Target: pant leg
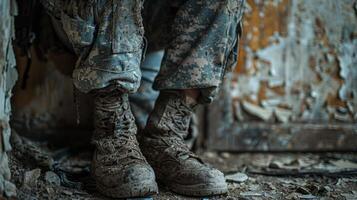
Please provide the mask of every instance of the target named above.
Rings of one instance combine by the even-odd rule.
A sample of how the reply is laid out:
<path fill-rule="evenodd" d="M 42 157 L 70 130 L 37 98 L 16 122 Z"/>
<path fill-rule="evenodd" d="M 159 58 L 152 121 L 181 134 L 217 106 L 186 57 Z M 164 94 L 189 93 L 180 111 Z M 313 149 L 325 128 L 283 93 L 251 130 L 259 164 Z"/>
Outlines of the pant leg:
<path fill-rule="evenodd" d="M 169 11 L 175 15 L 167 14 L 166 18 L 156 12 L 150 18 L 150 12 L 145 8 L 144 16 L 149 18 L 144 20 L 152 29 L 157 27 L 159 31 L 147 29 L 149 36 L 149 44 L 159 40 L 159 44 L 166 40 L 168 44 L 162 44 L 165 48 L 165 52 L 160 71 L 154 83 L 154 88 L 158 90 L 199 89 L 201 93 L 200 100 L 201 103 L 210 103 L 216 95 L 219 87 L 227 70 L 231 70 L 231 67 L 235 65 L 237 60 L 237 49 L 241 28 L 240 23 L 243 12 L 244 0 L 176 0 L 169 3 L 163 3 L 165 8 L 157 11 L 167 12 Z M 159 0 L 147 0 L 145 5 L 152 3 L 149 6 L 155 8 L 154 4 L 160 4 Z M 169 24 L 169 26 L 161 25 L 163 24 Z M 166 33 L 166 36 L 159 36 Z"/>
<path fill-rule="evenodd" d="M 74 84 L 80 91 L 85 92 L 106 87 L 110 85 L 125 92 L 134 92 L 139 88 L 141 78 L 140 65 L 142 55 L 143 39 L 143 29 L 141 13 L 143 1 L 141 0 L 41 0 L 52 6 L 45 6 L 50 12 L 54 21 L 60 27 L 56 29 L 63 33 L 58 35 L 67 36 L 64 40 L 68 41 L 79 58 L 77 65 L 73 73 L 73 80 Z"/>
<path fill-rule="evenodd" d="M 164 53 L 161 49 L 161 51 L 148 52 L 145 57 L 141 65 L 141 74 L 142 72 L 141 84 L 137 92 L 132 94 L 129 96 L 130 100 L 131 107 L 137 123 L 139 130 L 143 130 L 146 124 L 147 119 L 149 114 L 153 110 L 155 102 L 159 94 L 158 91 L 153 90 L 152 86 L 155 78 L 160 68 L 162 58 Z"/>

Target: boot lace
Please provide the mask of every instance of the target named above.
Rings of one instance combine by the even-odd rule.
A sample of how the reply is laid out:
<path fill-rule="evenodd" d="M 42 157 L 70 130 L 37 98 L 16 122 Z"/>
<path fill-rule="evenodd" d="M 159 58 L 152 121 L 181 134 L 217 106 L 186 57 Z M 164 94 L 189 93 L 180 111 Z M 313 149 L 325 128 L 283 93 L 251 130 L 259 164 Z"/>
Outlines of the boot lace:
<path fill-rule="evenodd" d="M 136 127 L 133 115 L 131 112 L 129 104 L 126 95 L 120 95 L 113 93 L 111 94 L 105 94 L 105 96 L 100 96 L 96 101 L 96 117 L 95 121 L 96 131 L 94 135 L 94 142 L 97 147 L 98 151 L 101 156 L 98 158 L 100 162 L 107 166 L 111 166 L 120 164 L 125 166 L 134 163 L 146 162 L 146 161 L 139 148 L 135 133 L 136 133 Z"/>

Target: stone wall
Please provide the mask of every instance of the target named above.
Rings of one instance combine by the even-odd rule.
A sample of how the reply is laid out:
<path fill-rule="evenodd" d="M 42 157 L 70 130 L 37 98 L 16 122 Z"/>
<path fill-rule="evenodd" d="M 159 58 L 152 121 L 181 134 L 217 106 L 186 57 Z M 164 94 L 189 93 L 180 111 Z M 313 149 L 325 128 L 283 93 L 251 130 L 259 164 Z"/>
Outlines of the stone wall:
<path fill-rule="evenodd" d="M 11 111 L 10 99 L 12 95 L 12 89 L 17 79 L 17 72 L 15 68 L 16 65 L 14 53 L 12 47 L 12 40 L 14 36 L 14 16 L 17 12 L 17 8 L 15 0 L 1 0 L 0 3 L 0 198 L 3 194 L 6 197 L 15 196 L 15 186 L 10 182 L 10 171 L 8 165 L 8 161 L 7 152 L 11 150 L 10 141 L 9 142 L 11 130 L 9 124 L 10 113 Z"/>

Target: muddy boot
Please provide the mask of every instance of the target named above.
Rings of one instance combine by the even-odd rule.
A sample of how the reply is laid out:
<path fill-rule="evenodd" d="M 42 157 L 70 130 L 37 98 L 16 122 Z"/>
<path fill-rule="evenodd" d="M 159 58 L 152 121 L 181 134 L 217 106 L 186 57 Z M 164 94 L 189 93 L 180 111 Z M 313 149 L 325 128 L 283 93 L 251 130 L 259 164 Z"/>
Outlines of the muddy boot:
<path fill-rule="evenodd" d="M 129 106 L 128 95 L 113 91 L 101 91 L 95 93 L 95 114 L 95 131 L 93 137 L 93 142 L 96 147 L 92 162 L 92 175 L 96 182 L 97 189 L 104 195 L 115 198 L 136 197 L 146 196 L 157 193 L 158 189 L 155 180 L 155 175 L 153 170 L 147 162 L 140 150 L 136 137 L 136 129 L 135 121 Z"/>
<path fill-rule="evenodd" d="M 219 171 L 205 164 L 198 156 L 191 152 L 185 143 L 184 139 L 188 132 L 190 118 L 192 115 L 194 105 L 190 105 L 184 96 L 174 92 L 161 92 L 157 101 L 154 109 L 149 118 L 148 123 L 143 133 L 140 138 L 140 144 L 144 154 L 155 171 L 157 180 L 167 186 L 173 191 L 180 194 L 192 196 L 206 196 L 227 193 L 227 185 L 223 174 Z"/>

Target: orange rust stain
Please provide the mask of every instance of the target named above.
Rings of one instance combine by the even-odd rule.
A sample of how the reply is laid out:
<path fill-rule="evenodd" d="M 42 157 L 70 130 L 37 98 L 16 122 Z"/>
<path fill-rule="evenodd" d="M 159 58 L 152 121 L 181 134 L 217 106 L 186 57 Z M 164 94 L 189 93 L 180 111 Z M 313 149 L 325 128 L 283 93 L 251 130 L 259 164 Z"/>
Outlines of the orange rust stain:
<path fill-rule="evenodd" d="M 327 105 L 334 107 L 347 107 L 347 103 L 344 101 L 340 100 L 337 94 L 335 95 L 333 95 L 329 94 L 326 101 L 327 101 Z"/>
<path fill-rule="evenodd" d="M 290 0 L 282 0 L 276 7 L 271 0 L 267 1 L 261 1 L 247 0 L 246 4 L 247 3 L 251 9 L 250 12 L 246 12 L 243 21 L 243 36 L 241 40 L 238 63 L 236 68 L 235 73 L 242 74 L 249 74 L 245 68 L 246 63 L 247 59 L 247 55 L 244 49 L 248 47 L 254 52 L 266 47 L 271 43 L 270 39 L 276 32 L 283 37 L 287 35 L 287 24 L 289 9 Z M 253 62 L 253 68 L 256 69 Z"/>

